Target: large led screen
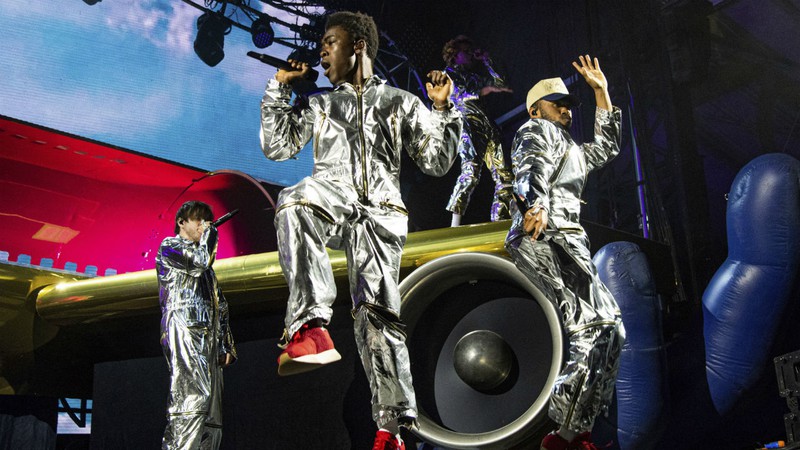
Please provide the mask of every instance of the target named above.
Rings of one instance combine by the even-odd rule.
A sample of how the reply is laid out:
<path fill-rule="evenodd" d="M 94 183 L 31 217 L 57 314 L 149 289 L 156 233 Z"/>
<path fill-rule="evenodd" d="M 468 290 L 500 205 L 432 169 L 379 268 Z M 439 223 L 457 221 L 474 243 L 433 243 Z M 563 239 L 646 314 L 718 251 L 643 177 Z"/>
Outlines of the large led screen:
<path fill-rule="evenodd" d="M 0 3 L 0 56 L 0 114 L 47 127 L 206 170 L 234 169 L 277 185 L 292 184 L 312 171 L 311 153 L 305 148 L 294 160 L 278 163 L 266 160 L 259 147 L 259 105 L 267 79 L 274 77 L 275 69 L 247 56 L 247 51 L 257 51 L 285 59 L 292 49 L 276 42 L 264 49 L 256 49 L 249 31 L 234 26 L 224 38 L 224 59 L 212 68 L 195 55 L 193 45 L 197 32 L 197 22 L 203 11 L 189 3 L 177 0 L 106 0 L 95 3 L 77 0 L 49 0 L 33 1 L 10 0 Z M 257 0 L 246 2 L 256 11 L 264 12 L 284 23 L 302 25 L 308 19 L 269 6 Z M 248 26 L 252 23 L 250 16 L 228 4 L 233 19 Z M 276 22 L 272 24 L 277 38 L 292 38 L 294 31 Z M 216 7 L 219 3 L 200 0 L 193 5 Z"/>

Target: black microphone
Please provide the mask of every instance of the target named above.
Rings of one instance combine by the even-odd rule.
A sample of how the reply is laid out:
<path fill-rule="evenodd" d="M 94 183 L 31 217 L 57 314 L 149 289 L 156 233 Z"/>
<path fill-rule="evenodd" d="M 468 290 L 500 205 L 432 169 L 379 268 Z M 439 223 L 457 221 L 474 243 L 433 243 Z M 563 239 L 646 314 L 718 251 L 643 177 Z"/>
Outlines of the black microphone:
<path fill-rule="evenodd" d="M 226 222 L 239 212 L 239 208 L 229 212 L 222 216 L 212 223 L 212 224 L 215 228 L 220 226 L 221 225 Z"/>
<path fill-rule="evenodd" d="M 293 67 L 289 62 L 266 54 L 262 54 L 252 51 L 248 51 L 247 55 L 271 66 L 288 71 L 300 71 Z M 316 70 L 312 69 L 305 76 L 304 78 L 311 82 L 315 82 L 320 74 Z"/>

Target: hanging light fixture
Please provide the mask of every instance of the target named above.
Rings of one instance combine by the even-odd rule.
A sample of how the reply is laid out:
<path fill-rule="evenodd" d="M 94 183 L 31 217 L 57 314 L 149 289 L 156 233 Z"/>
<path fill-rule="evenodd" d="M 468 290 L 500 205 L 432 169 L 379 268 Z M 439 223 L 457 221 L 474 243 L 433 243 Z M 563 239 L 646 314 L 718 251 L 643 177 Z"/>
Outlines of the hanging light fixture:
<path fill-rule="evenodd" d="M 224 57 L 224 35 L 230 31 L 231 27 L 230 22 L 224 16 L 210 12 L 206 12 L 199 17 L 197 21 L 197 34 L 194 43 L 194 51 L 203 62 L 212 67 L 218 64 Z"/>
<path fill-rule="evenodd" d="M 251 32 L 253 44 L 259 48 L 264 48 L 268 47 L 273 43 L 274 37 L 274 32 L 271 26 L 270 21 L 268 16 L 263 15 L 254 20 L 251 26 Z"/>

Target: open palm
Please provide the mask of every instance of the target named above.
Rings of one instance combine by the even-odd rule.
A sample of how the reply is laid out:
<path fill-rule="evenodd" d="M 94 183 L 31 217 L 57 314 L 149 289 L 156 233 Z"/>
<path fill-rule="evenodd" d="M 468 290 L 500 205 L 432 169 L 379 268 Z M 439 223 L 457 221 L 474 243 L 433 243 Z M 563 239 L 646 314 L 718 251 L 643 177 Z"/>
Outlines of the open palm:
<path fill-rule="evenodd" d="M 608 83 L 604 74 L 600 68 L 599 62 L 597 58 L 592 59 L 589 55 L 581 55 L 579 57 L 580 65 L 576 62 L 572 62 L 573 67 L 583 76 L 589 86 L 595 89 L 607 89 Z"/>

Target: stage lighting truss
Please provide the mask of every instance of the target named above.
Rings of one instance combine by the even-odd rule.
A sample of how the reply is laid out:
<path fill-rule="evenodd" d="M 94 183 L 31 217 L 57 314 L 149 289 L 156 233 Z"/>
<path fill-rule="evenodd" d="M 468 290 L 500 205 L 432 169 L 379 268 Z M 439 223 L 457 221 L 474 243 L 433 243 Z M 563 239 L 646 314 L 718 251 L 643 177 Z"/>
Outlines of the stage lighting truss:
<path fill-rule="evenodd" d="M 313 67 L 319 64 L 320 42 L 324 34 L 325 16 L 324 8 L 321 4 L 302 0 L 240 0 L 220 1 L 204 0 L 203 6 L 192 0 L 181 0 L 205 13 L 213 13 L 226 19 L 232 27 L 238 28 L 250 34 L 256 47 L 265 48 L 273 44 L 279 44 L 291 49 L 290 58 L 307 62 Z M 418 74 L 417 70 L 410 60 L 386 33 L 381 32 L 378 53 L 374 66 L 376 74 L 387 81 L 391 85 L 408 91 L 418 96 L 425 102 L 429 102 L 424 89 L 424 84 Z M 263 3 L 276 10 L 276 14 L 271 14 L 253 7 Z M 281 17 L 296 17 L 294 24 L 276 17 L 278 11 L 286 12 Z M 290 32 L 288 37 L 276 36 L 277 27 Z M 272 31 L 271 43 L 267 37 L 268 30 Z"/>
<path fill-rule="evenodd" d="M 400 50 L 392 39 L 385 33 L 381 31 L 378 53 L 374 63 L 375 72 L 382 78 L 386 80 L 388 84 L 405 90 L 417 96 L 426 104 L 430 105 L 430 101 L 426 94 L 423 81 L 420 77 L 416 68 L 409 58 Z"/>
<path fill-rule="evenodd" d="M 238 28 L 250 34 L 254 45 L 258 48 L 266 48 L 273 44 L 279 44 L 306 55 L 317 55 L 319 51 L 319 42 L 322 36 L 324 24 L 324 7 L 305 1 L 278 1 L 235 0 L 221 1 L 206 0 L 201 4 L 192 0 L 181 0 L 185 3 L 196 8 L 206 14 L 211 14 L 223 18 L 233 27 Z M 275 10 L 275 14 L 270 14 L 257 8 L 261 3 L 269 6 Z M 320 57 L 316 56 L 309 62 L 313 66 L 318 65 Z M 282 19 L 276 16 L 285 17 L 295 17 L 294 23 Z M 283 32 L 276 35 L 277 27 Z"/>

